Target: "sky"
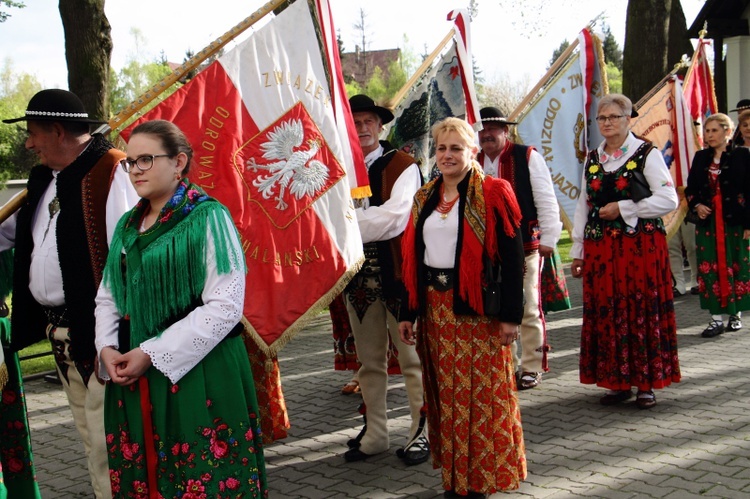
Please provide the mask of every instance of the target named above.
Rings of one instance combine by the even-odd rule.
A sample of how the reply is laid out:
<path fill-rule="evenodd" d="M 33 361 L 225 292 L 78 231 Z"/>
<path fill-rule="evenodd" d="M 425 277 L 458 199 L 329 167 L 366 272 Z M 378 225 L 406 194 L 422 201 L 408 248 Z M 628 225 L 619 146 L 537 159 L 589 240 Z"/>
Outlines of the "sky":
<path fill-rule="evenodd" d="M 478 15 L 471 24 L 472 50 L 475 62 L 487 83 L 503 80 L 514 82 L 527 80 L 532 87 L 544 74 L 553 52 L 566 39 L 572 42 L 583 27 L 600 14 L 623 48 L 627 0 L 478 0 Z M 263 5 L 265 0 L 107 0 L 104 10 L 111 25 L 114 45 L 112 65 L 117 71 L 133 58 L 157 60 L 163 51 L 169 61 L 181 63 L 188 48 L 196 53 Z M 406 48 L 417 54 L 430 53 L 453 27 L 446 19 L 449 11 L 468 6 L 468 0 L 330 0 L 335 26 L 341 37 L 346 51 L 352 51 L 361 41 L 361 32 L 353 27 L 360 19 L 360 9 L 364 10 L 368 50 Z M 58 0 L 26 0 L 24 9 L 10 9 L 11 18 L 0 24 L 0 68 L 9 60 L 14 71 L 34 74 L 44 87 L 67 88 L 67 72 L 65 60 L 63 31 L 58 9 Z M 704 4 L 703 0 L 681 0 L 689 27 Z M 143 46 L 136 46 L 132 28 L 138 29 L 144 40 Z M 270 19 L 270 14 L 247 32 L 258 28 Z"/>

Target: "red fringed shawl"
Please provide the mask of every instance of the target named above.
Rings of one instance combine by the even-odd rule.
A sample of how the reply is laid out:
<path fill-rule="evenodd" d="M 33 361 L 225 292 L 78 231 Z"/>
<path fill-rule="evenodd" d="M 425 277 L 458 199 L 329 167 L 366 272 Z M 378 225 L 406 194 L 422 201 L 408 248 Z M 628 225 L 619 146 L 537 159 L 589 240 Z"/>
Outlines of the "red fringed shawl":
<path fill-rule="evenodd" d="M 463 213 L 461 218 L 463 237 L 460 249 L 460 279 L 459 295 L 474 310 L 480 315 L 484 315 L 482 286 L 483 270 L 483 252 L 490 256 L 493 263 L 499 259 L 496 234 L 497 216 L 499 215 L 505 234 L 513 238 L 521 222 L 521 211 L 511 186 L 506 180 L 483 175 L 478 164 L 474 163 L 468 174 L 470 176 Z M 404 283 L 409 295 L 409 308 L 415 311 L 418 307 L 416 246 L 416 226 L 426 201 L 434 195 L 439 195 L 439 188 L 443 178 L 439 177 L 427 184 L 416 193 L 409 221 L 403 235 L 402 244 L 403 265 L 402 269 Z"/>

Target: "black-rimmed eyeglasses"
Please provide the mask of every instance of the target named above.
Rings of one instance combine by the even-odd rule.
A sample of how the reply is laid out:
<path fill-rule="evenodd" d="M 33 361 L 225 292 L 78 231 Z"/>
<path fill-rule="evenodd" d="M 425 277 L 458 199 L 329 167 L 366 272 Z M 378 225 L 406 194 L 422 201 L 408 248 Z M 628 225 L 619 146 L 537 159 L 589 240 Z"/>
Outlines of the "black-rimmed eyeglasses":
<path fill-rule="evenodd" d="M 154 159 L 161 157 L 172 157 L 168 154 L 159 154 L 155 155 L 142 155 L 133 160 L 125 158 L 120 161 L 120 165 L 126 173 L 130 173 L 136 166 L 142 172 L 150 170 L 153 167 Z"/>

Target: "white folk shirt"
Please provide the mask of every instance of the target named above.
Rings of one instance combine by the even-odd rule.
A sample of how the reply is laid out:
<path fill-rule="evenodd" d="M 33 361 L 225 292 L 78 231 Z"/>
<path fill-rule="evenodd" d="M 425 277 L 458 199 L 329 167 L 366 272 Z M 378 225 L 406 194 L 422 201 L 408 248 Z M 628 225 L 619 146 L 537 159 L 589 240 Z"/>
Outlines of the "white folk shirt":
<path fill-rule="evenodd" d="M 652 195 L 636 203 L 630 199 L 622 200 L 618 202 L 621 217 L 628 226 L 635 227 L 639 218 L 649 219 L 663 216 L 677 208 L 678 204 L 678 197 L 669 171 L 660 152 L 656 149 L 652 149 L 646 157 L 643 172 L 645 177 L 648 182 Z M 581 193 L 577 203 L 574 220 L 573 243 L 570 254 L 572 258 L 584 259 L 583 242 L 584 229 L 588 219 L 588 196 L 586 188 L 586 172 L 584 171 L 581 187 Z M 600 163 L 605 172 L 613 172 L 629 161 L 633 154 L 644 141 L 637 138 L 630 133 L 622 147 L 624 153 L 616 159 L 604 153 L 605 141 L 598 148 L 599 157 L 607 160 Z"/>
<path fill-rule="evenodd" d="M 172 324 L 158 336 L 147 340 L 140 344 L 141 350 L 149 356 L 154 367 L 166 376 L 172 383 L 176 383 L 202 360 L 242 319 L 245 291 L 245 269 L 233 262 L 231 272 L 219 275 L 217 271 L 214 240 L 209 224 L 207 224 L 207 246 L 203 256 L 206 269 L 206 279 L 201 297 L 203 304 L 192 311 L 184 318 Z M 102 282 L 96 298 L 96 342 L 97 356 L 101 356 L 102 349 L 109 346 L 118 349 L 118 323 L 120 316 L 110 290 Z M 232 236 L 227 242 L 239 256 L 243 254 L 238 238 Z M 110 379 L 100 358 L 99 376 L 103 379 Z M 232 220 L 224 213 L 224 223 L 229 225 L 233 224 Z"/>
<path fill-rule="evenodd" d="M 421 186 L 421 173 L 416 163 L 412 163 L 409 167 L 404 170 L 393 185 L 389 199 L 379 206 L 369 206 L 369 197 L 359 201 L 361 206 L 355 210 L 363 243 L 389 240 L 404 232 L 411 210 L 414 195 Z M 368 169 L 379 158 L 383 155 L 384 149 L 381 145 L 365 157 L 365 163 Z"/>
<path fill-rule="evenodd" d="M 536 209 L 540 230 L 540 245 L 554 248 L 559 240 L 563 226 L 560 217 L 559 209 L 550 173 L 542 155 L 533 149 L 528 157 L 528 164 L 533 200 Z M 482 167 L 486 175 L 498 177 L 500 153 L 493 161 L 485 154 Z M 516 192 L 517 197 L 520 194 Z"/>
<path fill-rule="evenodd" d="M 52 171 L 53 178 L 40 200 L 32 220 L 32 235 L 34 246 L 32 251 L 29 281 L 29 289 L 35 300 L 43 306 L 52 307 L 65 305 L 62 276 L 57 247 L 56 228 L 59 211 L 50 218 L 49 204 L 55 197 L 58 171 Z M 106 203 L 106 212 L 107 244 L 111 241 L 116 225 L 122 215 L 135 205 L 139 198 L 132 185 L 127 174 L 118 166 L 115 172 Z M 17 212 L 0 225 L 0 252 L 15 247 Z"/>

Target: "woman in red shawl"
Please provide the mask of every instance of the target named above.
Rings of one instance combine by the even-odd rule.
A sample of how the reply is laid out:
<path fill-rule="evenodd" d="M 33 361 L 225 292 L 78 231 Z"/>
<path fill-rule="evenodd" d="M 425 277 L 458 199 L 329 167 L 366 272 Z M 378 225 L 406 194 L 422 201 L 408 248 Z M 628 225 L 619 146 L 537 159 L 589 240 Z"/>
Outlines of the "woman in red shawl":
<path fill-rule="evenodd" d="M 516 399 L 512 358 L 509 346 L 516 338 L 523 313 L 522 284 L 524 254 L 519 228 L 520 210 L 510 185 L 506 181 L 486 176 L 474 159 L 477 149 L 473 130 L 464 120 L 449 117 L 433 127 L 437 166 L 442 174 L 417 192 L 402 243 L 404 283 L 408 294 L 402 301 L 400 331 L 402 339 L 406 344 L 416 344 L 422 365 L 428 411 L 428 431 L 434 468 L 441 468 L 445 497 L 482 498 L 499 490 L 517 489 L 526 475 L 526 461 L 519 407 Z M 500 273 L 502 304 L 496 316 L 485 314 L 483 299 L 486 265 L 493 267 L 493 275 Z"/>

